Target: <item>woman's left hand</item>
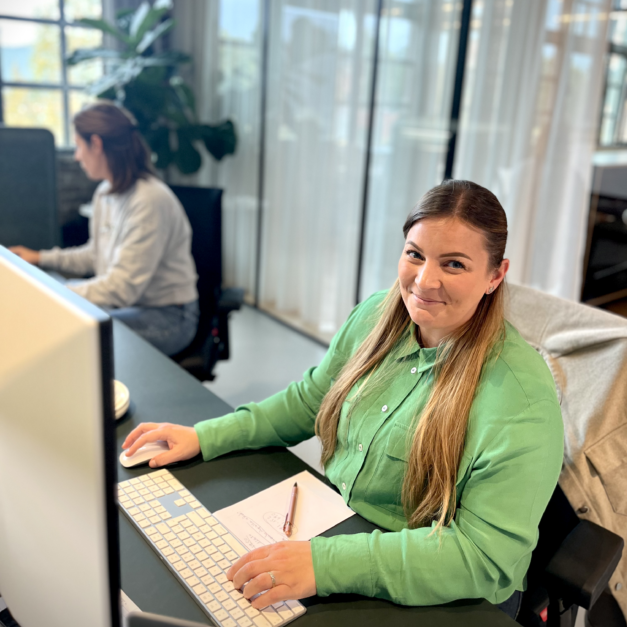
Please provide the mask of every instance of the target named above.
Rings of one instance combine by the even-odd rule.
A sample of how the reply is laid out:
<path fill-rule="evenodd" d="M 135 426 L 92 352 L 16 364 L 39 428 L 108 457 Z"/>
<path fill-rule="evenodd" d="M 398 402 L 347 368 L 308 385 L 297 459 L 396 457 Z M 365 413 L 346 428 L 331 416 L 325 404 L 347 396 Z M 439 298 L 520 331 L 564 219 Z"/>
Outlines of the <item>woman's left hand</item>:
<path fill-rule="evenodd" d="M 232 580 L 236 589 L 241 589 L 244 596 L 249 599 L 267 589 L 265 594 L 259 596 L 251 604 L 258 610 L 281 601 L 305 598 L 316 594 L 316 587 L 310 542 L 290 542 L 286 541 L 253 550 L 237 561 L 227 573 L 227 577 Z M 270 571 L 273 575 L 276 583 L 273 588 Z"/>

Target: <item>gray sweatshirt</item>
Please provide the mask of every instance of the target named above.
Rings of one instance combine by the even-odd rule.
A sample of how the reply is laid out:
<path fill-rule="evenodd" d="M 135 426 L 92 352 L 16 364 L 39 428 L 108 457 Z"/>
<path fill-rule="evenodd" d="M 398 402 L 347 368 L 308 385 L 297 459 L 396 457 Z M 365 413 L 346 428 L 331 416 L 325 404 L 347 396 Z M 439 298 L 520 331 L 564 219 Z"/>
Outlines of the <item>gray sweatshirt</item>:
<path fill-rule="evenodd" d="M 151 176 L 146 179 L 139 179 L 127 192 L 108 195 L 109 184 L 106 180 L 98 186 L 93 198 L 93 216 L 90 222 L 90 239 L 84 246 L 40 251 L 40 266 L 80 276 L 94 274 L 93 278 L 68 282 L 67 287 L 98 306 L 116 308 L 134 306 L 155 307 L 192 302 L 198 298 L 196 287 L 197 276 L 191 252 L 191 228 L 184 210 L 171 190 L 157 178 Z"/>

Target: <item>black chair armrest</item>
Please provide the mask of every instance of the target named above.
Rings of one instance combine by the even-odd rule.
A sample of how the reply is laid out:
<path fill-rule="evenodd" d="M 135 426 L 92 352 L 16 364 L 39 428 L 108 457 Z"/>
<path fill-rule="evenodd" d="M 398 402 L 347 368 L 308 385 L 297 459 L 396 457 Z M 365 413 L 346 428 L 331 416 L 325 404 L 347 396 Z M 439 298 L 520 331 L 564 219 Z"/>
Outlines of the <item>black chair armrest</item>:
<path fill-rule="evenodd" d="M 244 288 L 226 288 L 222 290 L 218 303 L 218 309 L 222 312 L 228 312 L 240 309 L 244 299 Z"/>
<path fill-rule="evenodd" d="M 621 557 L 624 543 L 621 537 L 598 525 L 586 520 L 582 520 L 564 540 L 546 568 L 547 586 L 552 597 L 556 594 L 565 601 L 566 606 L 571 603 L 587 609 L 591 607 L 606 587 Z"/>

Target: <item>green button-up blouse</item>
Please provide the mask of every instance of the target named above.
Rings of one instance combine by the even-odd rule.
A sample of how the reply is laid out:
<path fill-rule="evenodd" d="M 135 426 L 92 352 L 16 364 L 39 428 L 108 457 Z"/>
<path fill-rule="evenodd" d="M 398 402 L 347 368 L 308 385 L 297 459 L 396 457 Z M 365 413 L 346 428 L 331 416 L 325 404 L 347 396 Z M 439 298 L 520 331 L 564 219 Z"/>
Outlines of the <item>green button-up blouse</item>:
<path fill-rule="evenodd" d="M 388 599 L 403 605 L 440 604 L 463 598 L 484 598 L 496 604 L 505 600 L 516 590 L 522 590 L 532 551 L 537 542 L 539 522 L 558 480 L 563 457 L 563 425 L 553 379 L 541 356 L 508 324 L 500 355 L 486 367 L 470 413 L 465 448 L 458 471 L 456 511 L 453 522 L 438 535 L 430 527 L 408 529 L 400 497 L 416 417 L 424 406 L 432 387 L 436 348 L 422 349 L 416 341 L 412 322 L 394 354 L 394 375 L 378 392 L 363 397 L 349 413 L 352 392 L 341 411 L 335 454 L 326 466 L 326 475 L 354 511 L 387 531 L 312 539 L 311 543 L 317 594 L 355 593 Z M 333 340 L 321 364 L 305 373 L 302 381 L 260 403 L 250 403 L 221 418 L 204 421 L 195 426 L 205 461 L 234 450 L 270 446 L 290 446 L 314 436 L 314 423 L 321 402 L 342 367 L 373 328 L 384 291 L 357 306 Z"/>

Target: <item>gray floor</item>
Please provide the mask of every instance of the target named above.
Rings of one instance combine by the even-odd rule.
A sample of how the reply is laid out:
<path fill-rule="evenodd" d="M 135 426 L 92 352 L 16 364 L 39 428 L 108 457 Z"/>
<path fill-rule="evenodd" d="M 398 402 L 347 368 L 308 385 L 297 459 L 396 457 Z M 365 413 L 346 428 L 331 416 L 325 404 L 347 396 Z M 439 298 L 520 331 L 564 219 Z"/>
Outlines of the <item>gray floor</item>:
<path fill-rule="evenodd" d="M 229 324 L 231 347 L 231 359 L 218 362 L 215 370 L 216 378 L 213 382 L 204 382 L 206 387 L 234 407 L 247 402 L 258 402 L 287 387 L 291 382 L 300 380 L 307 369 L 318 364 L 326 353 L 326 349 L 317 343 L 290 329 L 251 307 L 244 306 L 241 311 L 232 313 Z M 290 449 L 297 455 L 316 470 L 322 472 L 319 462 L 321 448 L 315 438 Z"/>

